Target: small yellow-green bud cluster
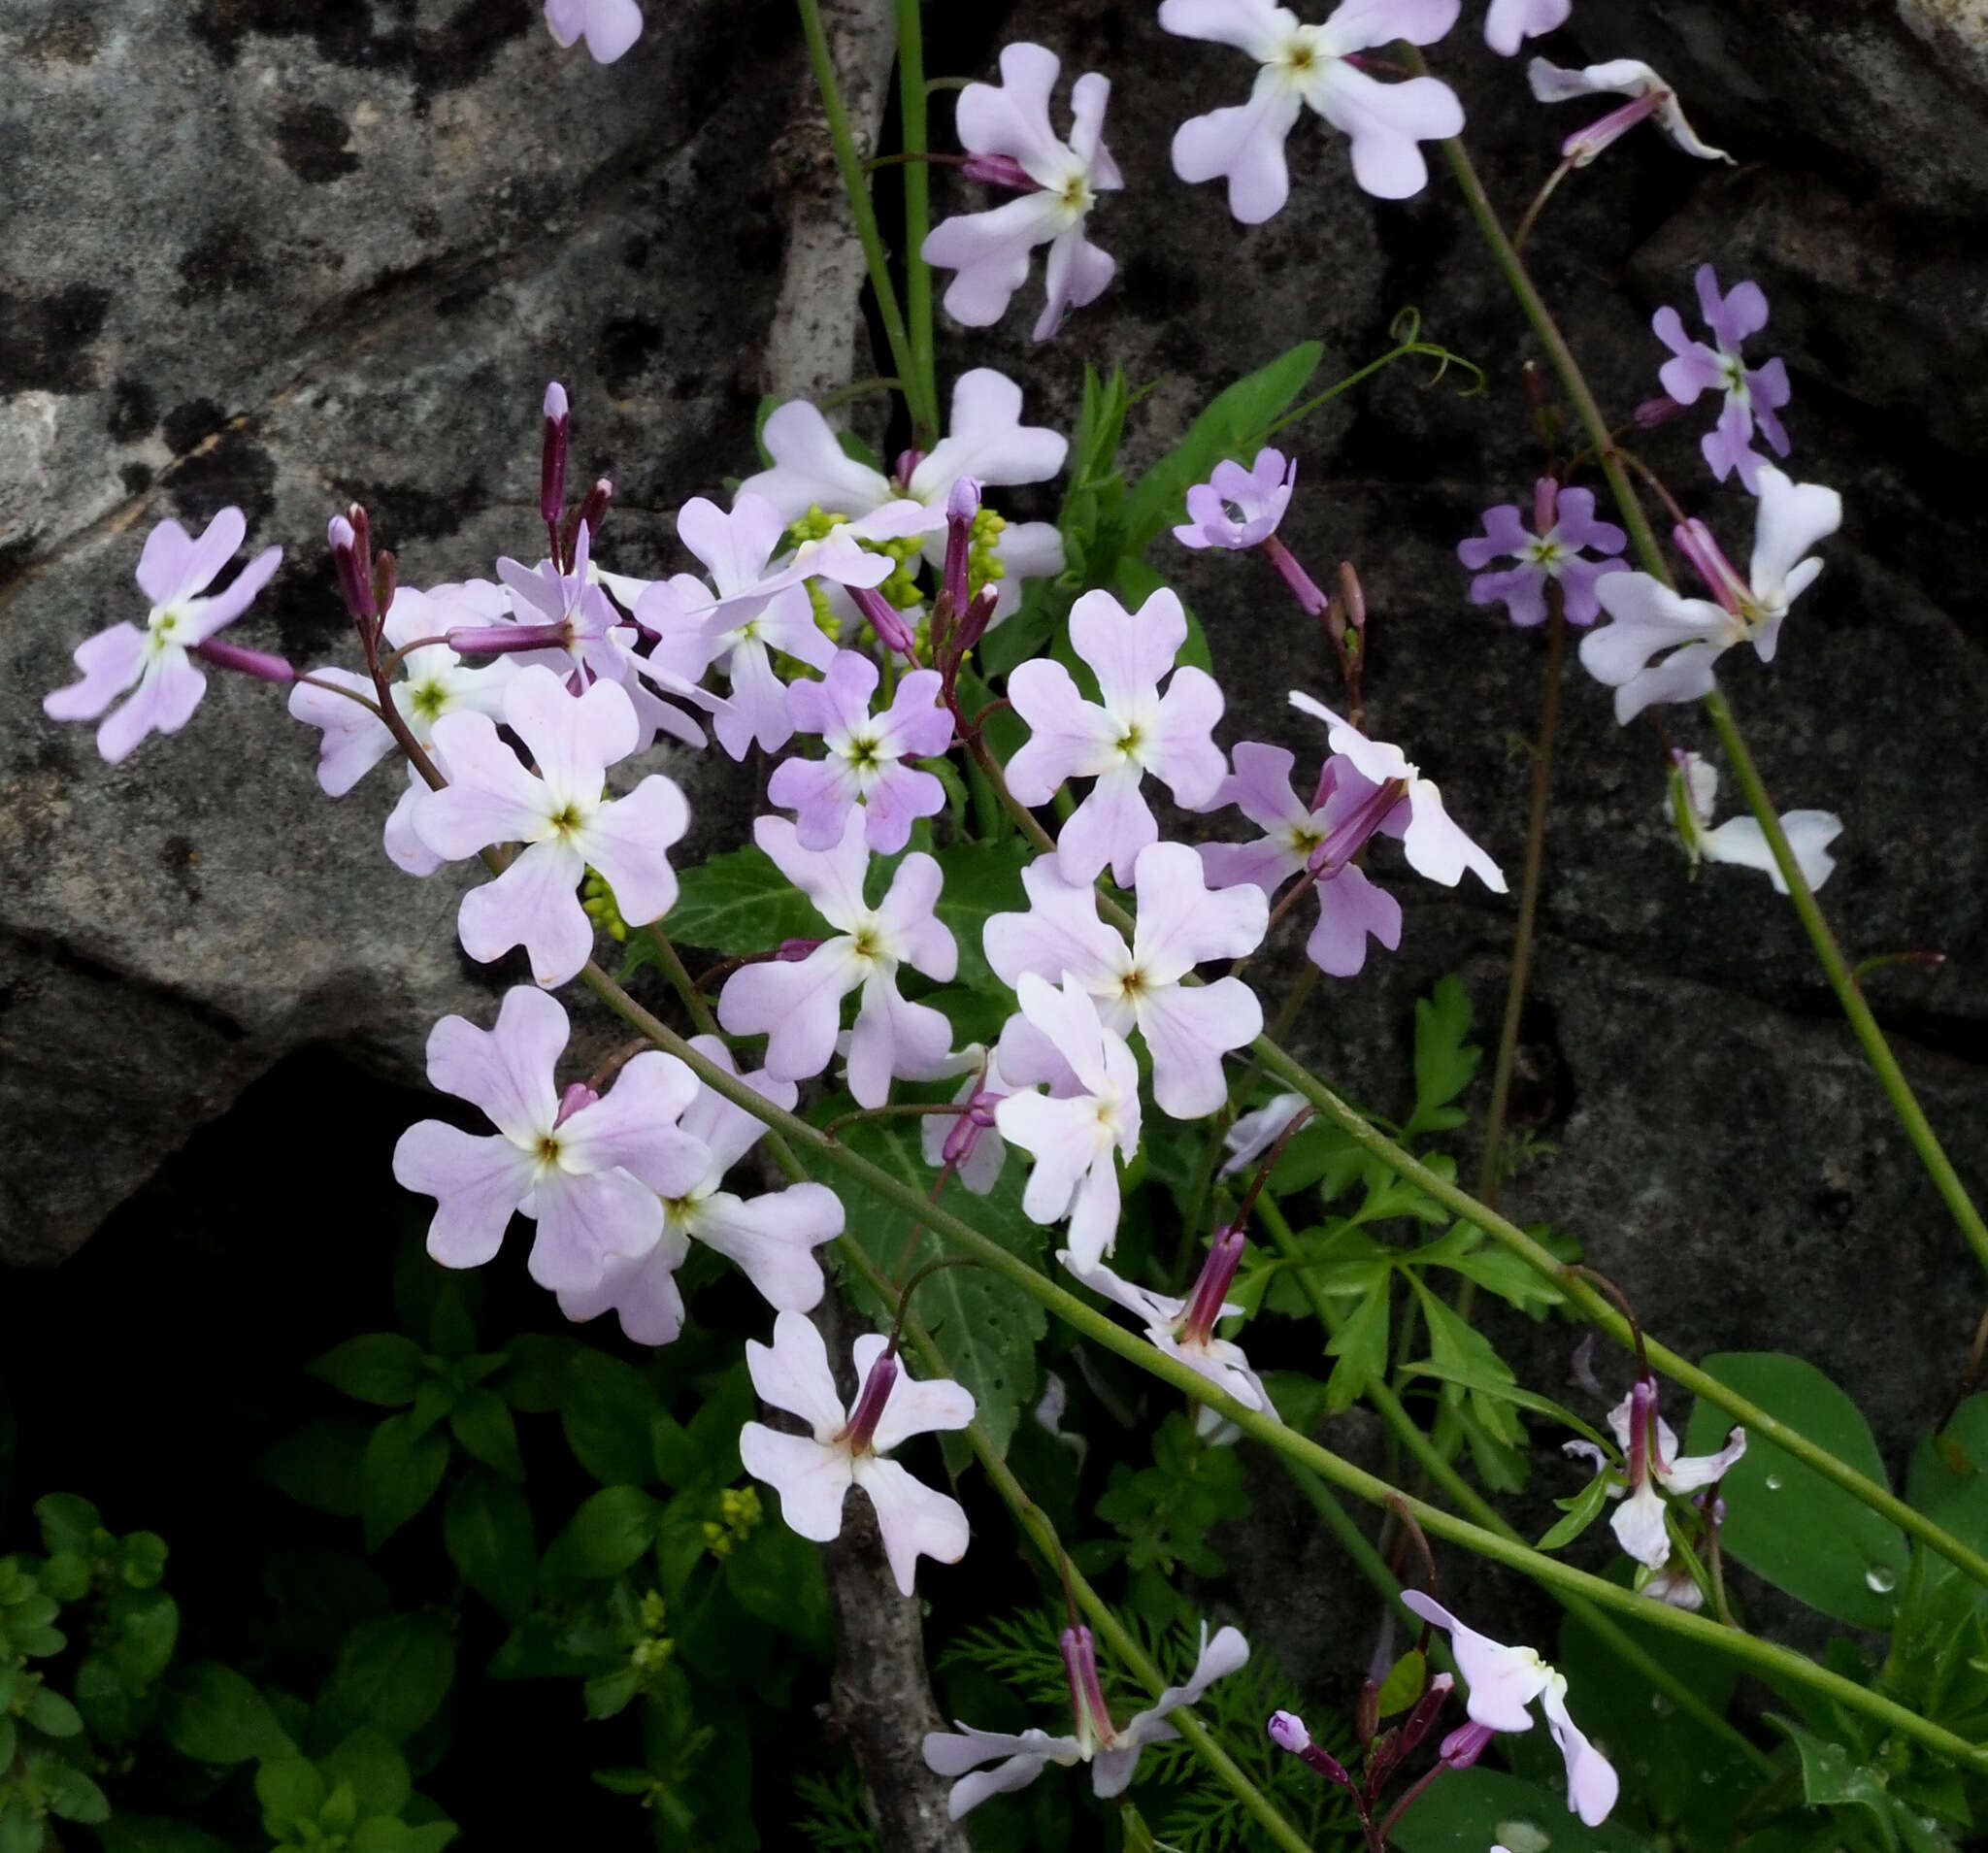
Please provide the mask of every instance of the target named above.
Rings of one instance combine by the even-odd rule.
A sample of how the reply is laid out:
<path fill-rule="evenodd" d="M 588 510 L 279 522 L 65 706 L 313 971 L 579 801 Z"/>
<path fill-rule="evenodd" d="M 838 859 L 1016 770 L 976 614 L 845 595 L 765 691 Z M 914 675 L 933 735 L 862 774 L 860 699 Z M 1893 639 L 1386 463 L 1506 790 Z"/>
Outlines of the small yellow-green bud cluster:
<path fill-rule="evenodd" d="M 720 1495 L 718 1519 L 704 1521 L 703 1534 L 707 1546 L 714 1557 L 722 1559 L 760 1524 L 762 1516 L 762 1507 L 755 1488 L 747 1486 L 743 1488 L 727 1489 Z"/>
<path fill-rule="evenodd" d="M 625 941 L 627 934 L 627 924 L 620 914 L 612 888 L 598 872 L 589 867 L 585 872 L 582 893 L 582 906 L 586 913 L 617 943 Z"/>
<path fill-rule="evenodd" d="M 658 1592 L 649 1591 L 643 1597 L 638 1613 L 644 1636 L 630 1650 L 630 1663 L 647 1680 L 665 1666 L 674 1652 L 674 1641 L 663 1633 L 667 1605 Z"/>
<path fill-rule="evenodd" d="M 977 513 L 972 526 L 969 552 L 969 594 L 977 594 L 987 584 L 1005 578 L 1005 568 L 996 551 L 1000 535 L 1008 525 L 1005 518 L 983 505 Z"/>

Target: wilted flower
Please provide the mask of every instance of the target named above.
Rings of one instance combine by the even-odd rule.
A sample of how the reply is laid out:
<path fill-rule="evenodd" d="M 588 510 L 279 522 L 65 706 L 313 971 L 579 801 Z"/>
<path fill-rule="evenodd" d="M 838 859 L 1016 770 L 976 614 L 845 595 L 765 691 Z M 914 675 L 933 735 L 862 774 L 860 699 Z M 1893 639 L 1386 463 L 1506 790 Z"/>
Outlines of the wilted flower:
<path fill-rule="evenodd" d="M 1789 891 L 1760 823 L 1752 816 L 1737 816 L 1716 827 L 1709 826 L 1717 786 L 1717 771 L 1696 753 L 1673 751 L 1670 811 L 1694 873 L 1701 861 L 1729 863 L 1767 872 L 1777 893 Z M 1811 890 L 1819 889 L 1833 872 L 1836 865 L 1827 848 L 1844 827 L 1842 819 L 1831 811 L 1800 810 L 1780 814 L 1779 822 L 1805 881 Z"/>
<path fill-rule="evenodd" d="M 1534 58 L 1527 71 L 1535 97 L 1543 102 L 1558 102 L 1588 95 L 1614 93 L 1629 97 L 1628 102 L 1564 140 L 1562 157 L 1575 167 L 1588 165 L 1638 122 L 1653 116 L 1663 133 L 1683 152 L 1704 159 L 1731 161 L 1731 156 L 1703 143 L 1685 118 L 1673 89 L 1651 66 L 1634 59 L 1618 59 L 1573 70 L 1557 67 L 1544 58 Z"/>

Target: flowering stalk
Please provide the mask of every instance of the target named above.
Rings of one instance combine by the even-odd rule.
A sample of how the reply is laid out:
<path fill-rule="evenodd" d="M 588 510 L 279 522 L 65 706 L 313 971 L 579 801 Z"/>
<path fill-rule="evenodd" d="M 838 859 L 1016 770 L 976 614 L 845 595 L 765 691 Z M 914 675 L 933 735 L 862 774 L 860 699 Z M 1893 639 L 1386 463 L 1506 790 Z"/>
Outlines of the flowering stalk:
<path fill-rule="evenodd" d="M 706 1084 L 886 1201 L 926 1219 L 934 1230 L 1088 1338 L 1213 1409 L 1249 1437 L 1362 1499 L 1387 1506 L 1398 1501 L 1427 1533 L 1525 1573 L 1556 1593 L 1567 1592 L 1721 1651 L 1769 1679 L 1805 1686 L 1893 1728 L 1954 1762 L 1988 1774 L 1988 1752 L 1889 1699 L 1787 1649 L 1634 1593 L 1414 1499 L 1224 1392 L 1188 1365 L 1169 1357 L 1086 1304 L 949 1210 L 926 1203 L 914 1188 L 761 1097 L 650 1014 L 591 962 L 580 975 L 603 1002 L 691 1069 Z M 1719 1403 L 1742 1421 L 1911 1531 L 1976 1578 L 1988 1582 L 1988 1562 L 1831 1456 L 1654 1344 L 1650 1359 L 1677 1381 Z M 1286 1075 L 1370 1149 L 1391 1144 L 1279 1050 L 1266 1051 L 1266 1065 Z M 1473 1202 L 1404 1153 L 1386 1161 L 1434 1195 Z M 1569 1281 L 1566 1289 L 1606 1331 L 1623 1326 L 1620 1318 L 1590 1287 Z M 1490 1234 L 1504 1228 L 1529 1247 L 1538 1246 L 1495 1212 L 1478 1206 L 1458 1210 Z M 990 1448 L 981 1457 L 998 1482 Z"/>
<path fill-rule="evenodd" d="M 929 373 L 920 370 L 891 276 L 885 251 L 819 9 L 818 0 L 796 0 L 812 73 L 821 96 L 828 132 L 884 331 L 915 428 L 936 434 L 940 424 L 936 393 L 928 384 Z M 907 163 L 907 173 L 922 172 L 922 163 Z"/>
<path fill-rule="evenodd" d="M 1829 983 L 1912 1146 L 1977 1259 L 1988 1269 L 1988 1228 L 1928 1121 L 1806 881 L 1723 692 L 1715 686 L 1701 703 L 1718 735 Z M 1548 355 L 1594 447 L 1595 454 L 1644 570 L 1668 588 L 1675 585 L 1659 542 L 1623 465 L 1621 455 L 1579 365 L 1502 225 L 1460 137 L 1440 144 L 1468 207 L 1497 265 Z M 1404 47 L 1407 62 L 1417 73 L 1426 68 L 1419 50 Z"/>

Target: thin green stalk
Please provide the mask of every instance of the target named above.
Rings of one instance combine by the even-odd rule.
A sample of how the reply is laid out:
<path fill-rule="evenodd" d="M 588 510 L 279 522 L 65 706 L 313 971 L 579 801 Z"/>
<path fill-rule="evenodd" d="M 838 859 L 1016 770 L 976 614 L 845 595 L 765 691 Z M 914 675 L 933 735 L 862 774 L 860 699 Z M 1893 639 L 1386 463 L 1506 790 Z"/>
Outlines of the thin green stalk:
<path fill-rule="evenodd" d="M 812 72 L 822 99 L 829 135 L 898 378 L 903 381 L 914 423 L 938 424 L 937 406 L 927 397 L 889 269 L 884 247 L 816 0 L 796 0 Z"/>
<path fill-rule="evenodd" d="M 1775 1771 L 1773 1760 L 1707 1704 L 1687 1683 L 1654 1658 L 1618 1625 L 1582 1598 L 1556 1591 L 1565 1608 L 1624 1663 L 1704 1727 L 1733 1744 L 1765 1774 Z M 1377 1379 L 1366 1390 L 1367 1400 L 1429 1475 L 1467 1516 L 1517 1543 L 1523 1538 L 1461 1474 L 1408 1412 L 1389 1384 Z M 1282 1253 L 1296 1262 L 1302 1252 L 1298 1239 L 1276 1200 L 1266 1191 L 1260 1192 L 1254 1209 Z M 1293 1270 L 1326 1333 L 1335 1335 L 1343 1321 L 1305 1267 Z M 1376 1585 L 1389 1601 L 1399 1594 L 1392 1574 Z M 1356 1553 L 1356 1560 L 1372 1578 L 1372 1572 Z"/>
<path fill-rule="evenodd" d="M 754 1092 L 736 1075 L 711 1062 L 590 963 L 580 976 L 601 999 L 662 1048 L 682 1060 L 706 1084 L 876 1195 L 925 1220 L 936 1232 L 1090 1340 L 1208 1406 L 1275 1452 L 1297 1459 L 1341 1490 L 1382 1506 L 1401 1500 L 1426 1533 L 1528 1575 L 1555 1593 L 1568 1592 L 1733 1658 L 1768 1681 L 1806 1687 L 1913 1738 L 1941 1755 L 1988 1774 L 1988 1746 L 1977 1747 L 1890 1700 L 1807 1660 L 1798 1653 L 1640 1596 L 1401 1493 L 1398 1489 L 1219 1390 L 1208 1378 L 1092 1307 L 946 1208 L 931 1205 L 912 1187 Z M 1920 1535 L 1964 1568 L 1979 1559 L 1880 1490 L 1871 1486 L 1865 1503 L 1899 1506 Z M 1833 1477 L 1869 1485 L 1813 1444 L 1792 1437 L 1807 1454 L 1838 1469 Z M 1780 1440 L 1785 1428 L 1760 1411 L 1763 1438 Z M 1273 1066 L 1295 1067 L 1278 1050 Z M 1310 1089 L 1334 1098 L 1307 1075 Z"/>
<path fill-rule="evenodd" d="M 1854 979 L 1841 951 L 1789 846 L 1778 816 L 1722 692 L 1715 688 L 1702 704 L 1721 740 L 1755 818 L 1759 822 L 1819 963 L 1908 1139 L 1975 1256 L 1988 1268 L 1988 1226 L 1950 1163 Z M 1595 449 L 1595 453 L 1644 570 L 1668 586 L 1674 582 L 1659 542 L 1623 466 L 1610 432 L 1578 363 L 1507 235 L 1461 140 L 1443 142 L 1444 155 L 1491 254 L 1542 345 Z M 1409 60 L 1417 71 L 1427 69 L 1417 52 Z"/>
<path fill-rule="evenodd" d="M 916 387 L 922 402 L 934 410 L 935 423 L 915 429 L 912 442 L 921 449 L 937 443 L 937 393 L 932 273 L 921 252 L 930 225 L 930 167 L 921 157 L 928 151 L 928 93 L 924 74 L 921 0 L 897 0 L 898 71 L 904 162 L 906 306 L 911 351 L 917 371 Z"/>
<path fill-rule="evenodd" d="M 1054 1576 L 1063 1581 L 1107 1646 L 1156 1698 L 1167 1687 L 1167 1679 L 1113 1611 L 1071 1562 L 1047 1514 L 1032 1500 L 977 1420 L 967 1428 L 966 1437 L 989 1480 Z M 1191 1711 L 1179 1710 L 1169 1718 L 1188 1744 L 1232 1791 L 1285 1853 L 1312 1853 L 1309 1845 Z M 895 1299 L 895 1290 L 857 1242 L 844 1235 L 837 1242 L 842 1257 L 887 1306 Z M 934 1377 L 950 1377 L 953 1372 L 924 1324 L 907 1313 L 902 1330 Z"/>
<path fill-rule="evenodd" d="M 1388 1168 L 1520 1256 L 1536 1272 L 1554 1282 L 1584 1318 L 1628 1351 L 1637 1346 L 1627 1319 L 1603 1296 L 1574 1274 L 1523 1230 L 1426 1166 L 1380 1132 L 1286 1053 L 1259 1039 L 1266 1066 Z M 1729 1413 L 1761 1439 L 1775 1444 L 1928 1545 L 1972 1579 L 1988 1588 L 1988 1559 L 1821 1447 L 1645 1335 L 1643 1346 L 1652 1369 Z"/>

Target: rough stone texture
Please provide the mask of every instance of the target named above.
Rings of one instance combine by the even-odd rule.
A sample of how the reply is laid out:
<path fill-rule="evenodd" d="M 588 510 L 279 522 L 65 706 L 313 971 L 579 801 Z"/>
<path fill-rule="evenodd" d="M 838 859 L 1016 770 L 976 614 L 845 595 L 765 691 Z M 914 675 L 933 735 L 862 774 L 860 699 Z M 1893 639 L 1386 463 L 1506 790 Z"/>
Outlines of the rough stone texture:
<path fill-rule="evenodd" d="M 15 234 L 0 256 L 0 546 L 6 765 L 0 798 L 0 1109 L 10 1130 L 1 1248 L 17 1259 L 63 1253 L 155 1160 L 289 1045 L 323 1037 L 405 1075 L 429 1020 L 492 983 L 448 953 L 449 880 L 412 885 L 373 856 L 384 784 L 326 808 L 296 732 L 251 691 L 217 686 L 194 732 L 110 772 L 33 706 L 77 639 L 128 604 L 136 532 L 165 512 L 199 517 L 230 498 L 295 553 L 246 640 L 327 651 L 339 626 L 315 540 L 329 505 L 363 492 L 417 583 L 529 543 L 537 391 L 550 373 L 576 387 L 581 459 L 613 463 L 623 494 L 609 534 L 626 565 L 660 565 L 670 508 L 745 467 L 760 344 L 784 280 L 773 148 L 801 80 L 784 6 L 683 5 L 611 73 L 550 51 L 529 7 L 120 5 L 12 8 L 0 39 L 17 78 L 0 134 Z M 1981 553 L 1988 522 L 1967 485 L 1988 445 L 1987 104 L 1975 10 L 1877 0 L 1585 0 L 1555 59 L 1646 55 L 1681 85 L 1700 128 L 1742 162 L 1712 170 L 1639 134 L 1562 188 L 1535 240 L 1535 267 L 1609 408 L 1654 391 L 1653 304 L 1687 300 L 1696 264 L 1763 277 L 1795 379 L 1796 469 L 1843 488 L 1848 519 L 1772 668 L 1733 659 L 1727 682 L 1774 792 L 1850 818 L 1826 904 L 1851 955 L 1940 948 L 1945 967 L 1881 972 L 1871 990 L 1959 1164 L 1982 1187 L 1984 972 Z M 1856 1388 L 1892 1450 L 1941 1405 L 1981 1296 L 1979 1277 L 1848 1042 L 1790 913 L 1754 876 L 1718 869 L 1691 886 L 1661 819 L 1658 743 L 1571 678 L 1519 1122 L 1558 1150 L 1524 1174 L 1512 1207 L 1570 1228 L 1676 1342 L 1798 1349 Z M 1183 190 L 1166 175 L 1166 143 L 1180 116 L 1246 92 L 1239 54 L 1166 39 L 1131 0 L 1023 0 L 1005 26 L 1120 78 L 1108 133 L 1130 182 L 1094 221 L 1121 280 L 1045 353 L 1025 352 L 1036 283 L 1001 331 L 948 334 L 944 364 L 1026 366 L 1032 414 L 1068 418 L 1087 352 L 1158 385 L 1133 416 L 1128 458 L 1155 456 L 1212 389 L 1307 335 L 1326 342 L 1322 381 L 1382 351 L 1401 307 L 1490 375 L 1476 399 L 1399 368 L 1292 432 L 1303 465 L 1288 538 L 1317 567 L 1357 560 L 1375 614 L 1368 695 L 1375 730 L 1406 743 L 1512 872 L 1542 647 L 1468 605 L 1451 549 L 1488 501 L 1522 496 L 1535 469 L 1515 369 L 1532 345 L 1445 183 L 1394 207 L 1351 187 L 1341 143 L 1309 120 L 1292 139 L 1293 205 L 1267 227 L 1234 227 L 1215 189 Z M 1407 885 L 1403 954 L 1325 992 L 1295 1039 L 1378 1109 L 1401 1101 L 1410 997 L 1456 969 L 1495 1021 L 1511 903 Z M 1281 697 L 1330 670 L 1256 560 L 1176 560 L 1232 695 L 1232 735 L 1307 743 Z M 1549 170 L 1574 109 L 1542 115 L 1466 25 L 1436 59 L 1464 90 L 1480 165 L 1508 219 Z M 1745 505 L 1702 480 L 1696 414 L 1647 441 L 1648 458 L 1741 549 Z M 706 844 L 736 840 L 741 814 L 680 763 Z M 984 70 L 1003 21 L 976 17 L 953 65 Z M 118 108 L 159 83 L 201 102 L 186 110 Z M 1671 738 L 1709 750 L 1695 713 L 1667 710 Z"/>

